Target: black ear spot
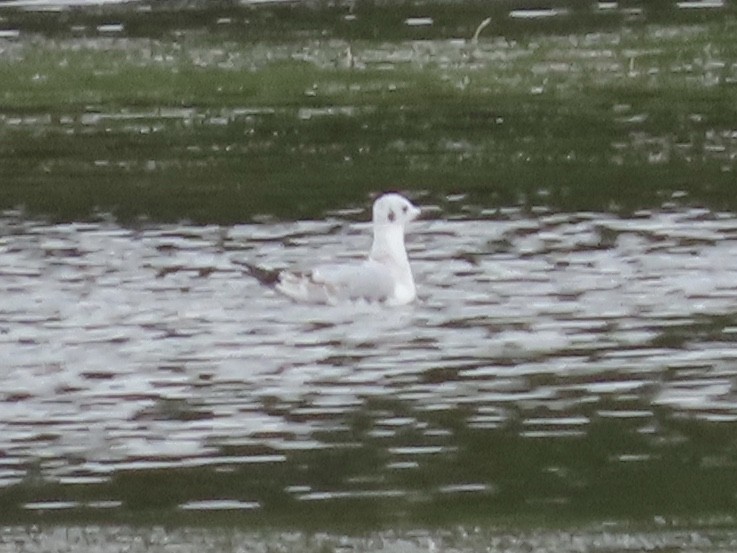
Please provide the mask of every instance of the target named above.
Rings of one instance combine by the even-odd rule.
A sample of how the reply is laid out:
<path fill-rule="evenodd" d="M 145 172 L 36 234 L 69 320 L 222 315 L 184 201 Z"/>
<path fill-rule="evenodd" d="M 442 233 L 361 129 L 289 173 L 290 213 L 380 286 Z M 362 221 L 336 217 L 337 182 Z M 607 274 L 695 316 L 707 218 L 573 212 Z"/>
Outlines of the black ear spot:
<path fill-rule="evenodd" d="M 395 212 L 392 210 L 390 210 L 388 214 L 388 219 L 390 222 L 394 222 L 396 218 Z"/>

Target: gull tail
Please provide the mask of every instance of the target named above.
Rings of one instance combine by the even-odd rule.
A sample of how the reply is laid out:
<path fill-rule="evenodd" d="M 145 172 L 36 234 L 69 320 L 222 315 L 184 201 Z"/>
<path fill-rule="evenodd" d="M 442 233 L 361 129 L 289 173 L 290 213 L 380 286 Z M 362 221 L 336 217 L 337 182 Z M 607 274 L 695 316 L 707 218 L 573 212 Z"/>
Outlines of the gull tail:
<path fill-rule="evenodd" d="M 244 268 L 244 272 L 258 281 L 263 285 L 274 289 L 278 292 L 298 302 L 319 303 L 327 303 L 330 298 L 325 284 L 313 281 L 311 273 L 295 273 L 283 270 L 264 268 L 246 261 L 237 260 L 233 262 Z"/>
<path fill-rule="evenodd" d="M 281 270 L 263 268 L 257 265 L 244 261 L 233 261 L 244 268 L 246 273 L 253 277 L 265 286 L 274 287 L 279 283 L 280 279 Z"/>

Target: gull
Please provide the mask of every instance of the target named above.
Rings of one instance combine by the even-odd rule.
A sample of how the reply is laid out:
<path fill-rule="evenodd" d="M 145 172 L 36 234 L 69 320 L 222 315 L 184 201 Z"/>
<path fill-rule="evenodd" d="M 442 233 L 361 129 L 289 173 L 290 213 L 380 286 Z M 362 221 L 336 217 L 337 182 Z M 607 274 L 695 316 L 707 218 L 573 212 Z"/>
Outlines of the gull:
<path fill-rule="evenodd" d="M 404 235 L 407 224 L 419 216 L 421 210 L 400 194 L 388 193 L 379 197 L 373 204 L 373 241 L 368 257 L 363 261 L 351 264 L 330 264 L 318 266 L 308 271 L 270 270 L 248 263 L 244 263 L 249 273 L 263 284 L 270 286 L 282 294 L 297 302 L 308 303 L 336 304 L 354 301 L 379 302 L 394 306 L 411 303 L 416 297 L 415 283 L 405 247 Z"/>

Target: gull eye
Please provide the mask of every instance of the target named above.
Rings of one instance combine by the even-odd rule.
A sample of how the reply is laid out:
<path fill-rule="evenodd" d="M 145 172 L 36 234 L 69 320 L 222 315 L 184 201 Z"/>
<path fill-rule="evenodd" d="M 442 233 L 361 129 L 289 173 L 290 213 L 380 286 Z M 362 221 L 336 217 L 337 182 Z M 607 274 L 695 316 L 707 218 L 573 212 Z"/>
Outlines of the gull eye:
<path fill-rule="evenodd" d="M 388 219 L 390 222 L 394 222 L 396 218 L 396 216 L 393 210 L 390 210 L 388 214 Z"/>
<path fill-rule="evenodd" d="M 406 213 L 408 210 L 408 206 L 406 205 L 405 204 L 402 208 L 403 213 Z"/>

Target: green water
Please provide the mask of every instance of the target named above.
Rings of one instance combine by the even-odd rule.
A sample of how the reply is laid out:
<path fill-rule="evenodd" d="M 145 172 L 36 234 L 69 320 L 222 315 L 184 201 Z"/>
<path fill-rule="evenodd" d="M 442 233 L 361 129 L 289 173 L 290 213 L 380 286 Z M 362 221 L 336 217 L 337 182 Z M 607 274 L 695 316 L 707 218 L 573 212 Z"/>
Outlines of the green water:
<path fill-rule="evenodd" d="M 0 208 L 20 208 L 62 220 L 110 212 L 120 219 L 189 220 L 204 222 L 238 222 L 260 215 L 296 218 L 318 214 L 329 207 L 362 203 L 367 191 L 394 189 L 426 191 L 437 197 L 464 192 L 479 206 L 544 205 L 566 210 L 629 210 L 660 205 L 674 196 L 718 208 L 732 208 L 737 122 L 737 46 L 733 39 L 737 24 L 730 11 L 707 17 L 699 10 L 685 23 L 640 20 L 630 23 L 618 16 L 580 20 L 576 15 L 526 23 L 500 14 L 481 34 L 477 44 L 469 40 L 479 19 L 479 5 L 437 13 L 438 6 L 405 11 L 435 15 L 435 25 L 416 29 L 404 24 L 404 10 L 386 19 L 387 36 L 365 37 L 381 28 L 373 11 L 346 22 L 345 11 L 294 13 L 282 8 L 221 13 L 208 10 L 146 14 L 114 10 L 106 16 L 8 13 L 7 27 L 19 26 L 19 37 L 5 40 L 0 61 Z M 97 31 L 100 24 L 123 21 L 120 34 Z"/>

